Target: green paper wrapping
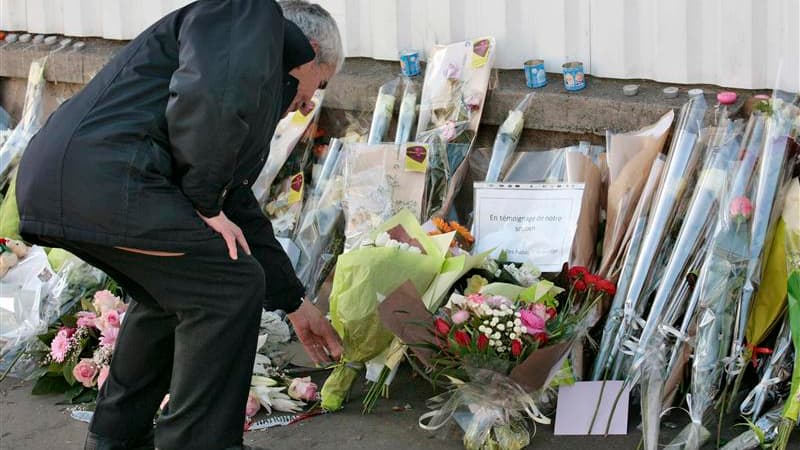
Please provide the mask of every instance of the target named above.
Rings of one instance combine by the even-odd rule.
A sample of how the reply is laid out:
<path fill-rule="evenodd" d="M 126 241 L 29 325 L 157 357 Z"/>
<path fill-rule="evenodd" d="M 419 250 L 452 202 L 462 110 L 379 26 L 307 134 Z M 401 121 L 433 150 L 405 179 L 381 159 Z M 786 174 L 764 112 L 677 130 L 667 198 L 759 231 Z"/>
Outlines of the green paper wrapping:
<path fill-rule="evenodd" d="M 406 281 L 410 281 L 418 292 L 425 292 L 441 269 L 444 262 L 444 255 L 440 249 L 421 227 L 412 213 L 404 210 L 381 226 L 373 235 L 379 234 L 400 225 L 412 239 L 417 240 L 424 250 L 424 254 L 417 254 L 396 248 L 382 247 L 362 247 L 341 255 L 338 260 L 330 300 L 330 313 L 332 324 L 342 339 L 344 350 L 340 364 L 332 373 L 326 381 L 321 392 L 323 408 L 331 411 L 340 409 L 343 401 L 362 363 L 374 358 L 386 349 L 394 338 L 393 334 L 382 325 L 378 312 L 380 302 Z"/>
<path fill-rule="evenodd" d="M 795 349 L 800 349 L 800 268 L 796 268 L 790 275 L 788 281 L 788 299 L 789 317 L 792 334 L 793 345 Z M 795 424 L 800 416 L 800 380 L 800 361 L 797 350 L 795 350 L 795 360 L 792 378 L 790 395 L 786 403 L 783 414 L 784 418 L 791 419 Z"/>

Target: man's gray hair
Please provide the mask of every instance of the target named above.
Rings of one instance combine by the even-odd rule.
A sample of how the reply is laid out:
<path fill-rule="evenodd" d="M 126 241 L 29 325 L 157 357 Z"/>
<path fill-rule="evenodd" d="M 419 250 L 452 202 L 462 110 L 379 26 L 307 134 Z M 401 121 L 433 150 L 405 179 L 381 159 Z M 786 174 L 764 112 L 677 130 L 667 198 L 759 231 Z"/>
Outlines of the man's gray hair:
<path fill-rule="evenodd" d="M 319 47 L 318 56 L 319 63 L 334 66 L 338 72 L 344 61 L 344 55 L 341 37 L 336 22 L 329 12 L 317 4 L 308 2 L 304 0 L 279 0 L 279 4 L 283 11 L 284 17 L 290 20 L 300 28 L 308 39 L 316 41 Z"/>

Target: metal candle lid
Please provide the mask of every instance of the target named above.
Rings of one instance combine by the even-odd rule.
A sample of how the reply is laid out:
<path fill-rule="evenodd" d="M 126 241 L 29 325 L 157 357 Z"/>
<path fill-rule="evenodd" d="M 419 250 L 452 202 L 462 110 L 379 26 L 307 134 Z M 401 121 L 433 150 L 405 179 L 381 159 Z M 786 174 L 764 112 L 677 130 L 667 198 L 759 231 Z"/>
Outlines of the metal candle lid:
<path fill-rule="evenodd" d="M 676 98 L 678 94 L 679 90 L 677 87 L 668 87 L 663 89 L 663 94 L 668 98 Z"/>
<path fill-rule="evenodd" d="M 688 91 L 688 95 L 691 97 L 697 96 L 699 95 L 703 95 L 704 93 L 703 89 L 697 88 L 696 88 Z"/>
<path fill-rule="evenodd" d="M 10 34 L 8 34 L 5 38 L 5 42 L 9 43 L 13 43 L 17 41 L 20 35 L 12 33 Z"/>
<path fill-rule="evenodd" d="M 623 86 L 623 91 L 624 95 L 629 96 L 633 96 L 637 95 L 639 89 L 639 85 L 635 84 L 631 84 Z"/>
<path fill-rule="evenodd" d="M 47 45 L 51 45 L 55 44 L 58 40 L 57 36 L 49 36 L 44 39 L 44 43 Z"/>

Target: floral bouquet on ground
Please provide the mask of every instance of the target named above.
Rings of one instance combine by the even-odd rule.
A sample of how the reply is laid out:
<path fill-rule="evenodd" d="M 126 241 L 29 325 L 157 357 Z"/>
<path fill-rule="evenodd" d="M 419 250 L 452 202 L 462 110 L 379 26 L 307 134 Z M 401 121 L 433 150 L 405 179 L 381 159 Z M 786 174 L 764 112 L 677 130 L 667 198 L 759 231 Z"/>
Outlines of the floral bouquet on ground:
<path fill-rule="evenodd" d="M 566 289 L 546 280 L 539 280 L 527 287 L 506 283 L 483 283 L 474 279 L 464 294 L 453 294 L 445 307 L 429 318 L 430 340 L 416 346 L 428 368 L 428 374 L 435 383 L 446 380 L 452 385 L 452 390 L 429 400 L 432 411 L 419 418 L 421 427 L 428 430 L 437 430 L 448 424 L 451 418 L 465 431 L 464 444 L 466 449 L 520 449 L 531 443 L 526 424 L 527 419 L 546 424 L 551 421 L 539 410 L 534 395 L 549 383 L 560 370 L 575 340 L 585 332 L 584 325 L 586 317 L 599 301 L 614 294 L 615 286 L 610 282 L 595 276 L 580 267 L 573 267 L 559 279 L 568 280 Z"/>
<path fill-rule="evenodd" d="M 82 310 L 62 317 L 57 325 L 53 326 L 48 333 L 39 336 L 40 341 L 46 345 L 47 349 L 40 352 L 40 371 L 32 392 L 35 395 L 58 393 L 64 393 L 71 403 L 83 403 L 92 401 L 108 375 L 112 356 L 119 330 L 127 308 L 126 304 L 109 290 L 95 292 L 92 301 L 82 300 Z"/>
<path fill-rule="evenodd" d="M 381 225 L 361 242 L 361 246 L 341 255 L 338 259 L 330 299 L 330 316 L 334 327 L 342 338 L 344 349 L 342 360 L 326 381 L 322 389 L 322 405 L 326 410 L 333 411 L 340 409 L 346 395 L 364 363 L 382 353 L 390 344 L 395 336 L 382 325 L 378 312 L 379 305 L 399 287 L 410 280 L 413 291 L 425 292 L 439 273 L 445 260 L 447 244 L 443 247 L 423 230 L 412 213 L 404 209 L 397 215 Z"/>

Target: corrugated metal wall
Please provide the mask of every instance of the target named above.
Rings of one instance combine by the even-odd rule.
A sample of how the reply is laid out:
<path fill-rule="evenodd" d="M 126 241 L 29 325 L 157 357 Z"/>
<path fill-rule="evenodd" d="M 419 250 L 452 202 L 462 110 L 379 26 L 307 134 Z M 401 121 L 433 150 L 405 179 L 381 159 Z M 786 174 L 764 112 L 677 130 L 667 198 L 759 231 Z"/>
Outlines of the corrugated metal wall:
<path fill-rule="evenodd" d="M 348 56 L 362 56 L 396 60 L 398 51 L 405 48 L 428 49 L 433 45 L 486 35 L 496 36 L 498 43 L 497 67 L 518 68 L 525 59 L 544 57 L 548 71 L 557 72 L 565 60 L 582 60 L 589 72 L 598 76 L 620 78 L 644 78 L 677 83 L 704 83 L 743 88 L 775 88 L 779 64 L 783 67 L 780 87 L 790 90 L 800 90 L 800 1 L 796 0 L 317 0 L 335 16 L 342 30 Z M 84 36 L 100 36 L 111 39 L 129 39 L 166 12 L 190 2 L 186 0 L 0 0 L 0 29 Z"/>

